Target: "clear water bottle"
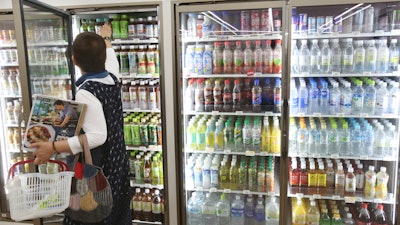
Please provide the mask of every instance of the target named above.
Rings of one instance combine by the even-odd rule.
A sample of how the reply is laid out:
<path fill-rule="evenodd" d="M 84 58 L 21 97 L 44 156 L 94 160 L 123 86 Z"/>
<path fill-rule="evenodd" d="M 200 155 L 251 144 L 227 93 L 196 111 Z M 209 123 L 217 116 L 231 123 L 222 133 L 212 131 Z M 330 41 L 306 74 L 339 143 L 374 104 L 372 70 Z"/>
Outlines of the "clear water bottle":
<path fill-rule="evenodd" d="M 329 139 L 328 148 L 328 153 L 331 154 L 338 154 L 339 152 L 339 145 L 338 147 L 339 141 L 339 135 L 336 122 L 332 122 L 331 120 L 331 125 L 329 130 L 328 133 L 328 141 Z"/>
<path fill-rule="evenodd" d="M 299 98 L 298 91 L 296 86 L 296 82 L 294 78 L 291 78 L 290 87 L 290 114 L 293 115 L 298 113 L 299 103 Z"/>
<path fill-rule="evenodd" d="M 329 100 L 329 111 L 331 115 L 335 115 L 335 114 L 340 112 L 340 101 L 341 93 L 337 82 L 333 82 L 335 83 L 332 83 L 332 87 L 330 91 Z"/>
<path fill-rule="evenodd" d="M 254 225 L 255 223 L 255 219 L 254 214 L 255 206 L 253 196 L 250 194 L 249 194 L 246 199 L 245 205 L 244 208 L 244 213 L 245 225 Z"/>
<path fill-rule="evenodd" d="M 212 195 L 212 193 L 207 193 L 206 196 L 206 198 L 203 204 L 202 203 L 202 208 L 203 224 L 216 224 L 216 203 L 213 198 Z"/>
<path fill-rule="evenodd" d="M 310 71 L 310 51 L 307 45 L 307 40 L 301 40 L 301 44 L 299 58 L 300 73 L 309 73 Z"/>
<path fill-rule="evenodd" d="M 389 50 L 389 68 L 390 72 L 393 72 L 398 71 L 399 59 L 399 54 L 400 54 L 398 45 L 397 44 L 397 39 L 391 39 Z"/>
<path fill-rule="evenodd" d="M 326 81 L 321 81 L 320 96 L 320 110 L 321 114 L 326 115 L 330 114 L 329 113 L 329 102 L 330 92 L 328 88 L 328 85 Z"/>
<path fill-rule="evenodd" d="M 255 225 L 265 225 L 265 205 L 264 207 L 263 201 L 262 194 L 260 198 L 260 195 L 257 200 L 257 203 L 255 207 L 255 214 L 254 212 L 255 218 Z"/>
<path fill-rule="evenodd" d="M 387 87 L 387 83 L 383 82 L 380 82 L 380 86 L 376 91 L 376 102 L 375 111 L 375 115 L 379 115 L 379 116 L 384 114 L 387 113 L 388 108 L 389 94 L 389 93 L 386 87 Z"/>
<path fill-rule="evenodd" d="M 377 53 L 377 49 L 375 45 L 375 40 L 369 40 L 367 41 L 366 42 L 367 46 L 365 56 L 364 71 L 366 72 L 370 72 L 372 73 L 376 71 Z"/>
<path fill-rule="evenodd" d="M 226 193 L 222 193 L 220 197 L 220 201 L 218 201 L 216 205 L 216 209 L 217 225 L 225 225 L 230 223 L 230 214 L 231 212 L 230 203 L 225 194 Z"/>
<path fill-rule="evenodd" d="M 197 22 L 196 15 L 194 13 L 190 13 L 187 21 L 187 36 L 190 37 L 194 37 L 196 36 Z"/>
<path fill-rule="evenodd" d="M 321 59 L 321 51 L 318 44 L 318 40 L 317 39 L 313 39 L 315 40 L 312 40 L 312 44 L 310 52 L 310 61 L 311 69 L 310 67 L 311 73 L 320 73 Z"/>
<path fill-rule="evenodd" d="M 331 59 L 331 71 L 334 72 L 340 73 L 341 72 L 342 60 L 342 51 L 339 44 L 339 39 L 334 39 L 332 40 Z"/>
<path fill-rule="evenodd" d="M 385 136 L 384 128 L 382 124 L 377 124 L 375 128 L 376 128 L 375 135 L 375 141 L 374 154 L 372 154 L 376 157 L 382 157 L 384 152 L 385 144 Z"/>
<path fill-rule="evenodd" d="M 233 225 L 242 225 L 246 224 L 244 222 L 244 202 L 239 194 L 237 194 L 231 204 L 231 219 L 230 224 Z"/>
<path fill-rule="evenodd" d="M 360 128 L 359 124 L 355 123 L 354 125 L 353 123 L 353 128 L 351 132 L 351 150 L 352 148 L 351 154 L 354 156 L 361 156 L 362 154 L 363 148 L 363 141 L 362 143 L 363 137 L 363 133 Z"/>
<path fill-rule="evenodd" d="M 353 72 L 354 60 L 354 55 L 353 40 L 352 38 L 348 38 L 347 37 L 345 46 L 343 50 L 343 58 L 342 69 L 342 73 L 351 73 Z"/>
<path fill-rule="evenodd" d="M 311 114 L 318 113 L 320 112 L 319 103 L 320 94 L 319 90 L 317 86 L 317 83 L 313 80 L 310 82 L 311 86 L 309 92 L 309 113 Z"/>
<path fill-rule="evenodd" d="M 341 92 L 340 99 L 340 111 L 346 115 L 350 115 L 351 114 L 352 106 L 352 95 L 351 83 L 349 82 L 345 82 Z"/>
<path fill-rule="evenodd" d="M 396 149 L 397 144 L 398 136 L 394 125 L 390 125 L 388 130 L 386 133 L 386 138 L 385 136 L 386 143 L 385 141 L 384 157 L 392 158 L 396 158 L 397 156 L 396 151 L 397 153 L 397 147 Z"/>
<path fill-rule="evenodd" d="M 299 91 L 299 107 L 298 112 L 302 114 L 306 114 L 308 109 L 308 90 L 305 84 L 305 82 L 300 81 L 300 87 L 298 93 Z"/>
<path fill-rule="evenodd" d="M 300 155 L 307 155 L 308 151 L 308 147 L 309 133 L 304 120 L 302 121 L 300 121 L 299 126 L 300 126 L 297 130 L 297 136 L 296 134 L 297 139 L 296 143 L 297 147 L 297 154 Z"/>
<path fill-rule="evenodd" d="M 322 155 L 327 155 L 328 153 L 329 140 L 328 137 L 328 131 L 325 123 L 320 123 L 320 130 L 319 128 L 320 136 L 320 152 L 318 152 Z"/>
<path fill-rule="evenodd" d="M 308 154 L 315 154 L 320 152 L 318 152 L 320 149 L 320 142 L 321 144 L 320 137 L 320 133 L 316 126 L 315 122 L 310 122 L 309 138 L 308 143 Z"/>
<path fill-rule="evenodd" d="M 376 90 L 374 86 L 375 86 L 375 81 L 371 80 L 367 80 L 367 86 L 365 89 L 364 104 L 363 109 L 363 113 L 366 113 L 370 115 L 374 115 L 375 114 L 376 98 Z"/>
<path fill-rule="evenodd" d="M 364 90 L 362 86 L 362 81 L 358 80 L 356 80 L 355 83 L 355 87 L 353 88 L 352 101 L 352 114 L 358 115 L 359 114 L 363 112 L 364 97 L 365 95 Z"/>
<path fill-rule="evenodd" d="M 351 155 L 351 151 L 350 144 L 352 139 L 351 138 L 350 130 L 348 128 L 348 124 L 349 123 L 345 122 L 343 123 L 342 124 L 342 128 L 340 131 L 339 150 L 339 154 L 342 156 L 347 156 Z M 354 147 L 353 150 L 355 150 Z"/>
<path fill-rule="evenodd" d="M 329 44 L 329 39 L 323 39 L 323 45 L 321 51 L 321 72 L 324 73 L 330 73 L 331 71 L 332 57 L 331 50 Z"/>
<path fill-rule="evenodd" d="M 376 72 L 379 73 L 384 73 L 388 72 L 389 58 L 389 49 L 387 45 L 387 41 L 386 39 L 382 39 L 377 42 L 379 43 L 377 57 L 377 67 Z"/>
<path fill-rule="evenodd" d="M 353 71 L 356 73 L 361 73 L 364 71 L 365 55 L 365 50 L 363 46 L 364 42 L 362 40 L 358 40 L 354 42 L 356 47 L 354 51 L 354 67 Z"/>
<path fill-rule="evenodd" d="M 364 126 L 365 128 L 363 131 L 363 137 L 364 143 L 363 141 L 362 155 L 370 157 L 372 156 L 374 152 L 375 140 L 375 136 L 374 132 L 372 128 L 373 127 L 368 124 Z"/>
<path fill-rule="evenodd" d="M 196 225 L 203 224 L 202 221 L 202 201 L 200 197 L 198 192 L 193 192 L 191 197 L 188 202 L 187 212 L 188 214 L 188 225 Z"/>
<path fill-rule="evenodd" d="M 391 82 L 391 86 L 389 90 L 389 94 L 388 109 L 388 113 L 392 115 L 399 115 L 399 105 L 400 94 L 399 83 L 397 82 Z"/>
<path fill-rule="evenodd" d="M 291 51 L 291 73 L 294 74 L 298 74 L 300 72 L 299 63 L 299 50 L 295 41 L 292 42 Z"/>

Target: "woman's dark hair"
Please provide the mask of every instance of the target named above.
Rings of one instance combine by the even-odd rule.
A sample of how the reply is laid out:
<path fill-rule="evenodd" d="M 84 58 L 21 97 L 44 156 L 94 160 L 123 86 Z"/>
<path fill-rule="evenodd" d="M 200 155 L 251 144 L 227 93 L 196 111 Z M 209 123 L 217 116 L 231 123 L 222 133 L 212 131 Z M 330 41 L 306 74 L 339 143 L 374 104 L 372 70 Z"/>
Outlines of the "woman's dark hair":
<path fill-rule="evenodd" d="M 60 100 L 56 100 L 54 103 L 54 105 L 64 105 L 64 102 Z"/>
<path fill-rule="evenodd" d="M 106 46 L 104 41 L 102 37 L 92 32 L 83 32 L 78 35 L 75 39 L 72 46 L 72 55 L 74 56 L 76 63 L 81 69 L 82 71 L 87 72 L 102 72 L 105 70 L 106 52 Z"/>

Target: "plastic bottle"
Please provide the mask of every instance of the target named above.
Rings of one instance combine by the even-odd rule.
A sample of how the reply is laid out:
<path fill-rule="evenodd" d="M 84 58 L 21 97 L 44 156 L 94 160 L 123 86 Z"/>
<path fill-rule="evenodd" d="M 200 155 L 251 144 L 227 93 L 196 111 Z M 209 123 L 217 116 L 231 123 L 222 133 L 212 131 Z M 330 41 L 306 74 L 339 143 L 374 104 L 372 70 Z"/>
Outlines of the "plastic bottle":
<path fill-rule="evenodd" d="M 279 203 L 276 202 L 276 198 L 277 197 L 273 196 L 269 199 L 271 200 L 265 205 L 265 218 L 266 224 L 277 225 L 279 224 Z"/>
<path fill-rule="evenodd" d="M 332 225 L 342 225 L 342 221 L 340 215 L 341 214 L 336 213 L 334 215 L 333 213 L 332 221 Z"/>
<path fill-rule="evenodd" d="M 320 225 L 331 225 L 331 219 L 328 213 L 328 210 L 326 208 L 322 208 L 321 210 L 320 221 Z"/>
<path fill-rule="evenodd" d="M 152 199 L 152 207 L 153 221 L 156 222 L 162 222 L 163 218 L 162 217 L 162 205 L 161 199 L 160 192 L 157 188 L 154 192 L 154 195 Z"/>
<path fill-rule="evenodd" d="M 308 152 L 308 146 L 309 134 L 308 130 L 304 121 L 300 121 L 300 129 L 297 130 L 297 134 L 296 135 L 297 139 L 296 143 L 297 149 L 297 154 L 300 155 L 306 155 Z"/>
<path fill-rule="evenodd" d="M 356 73 L 361 73 L 364 71 L 365 61 L 366 52 L 363 46 L 364 42 L 362 40 L 358 40 L 354 42 L 356 47 L 354 50 L 354 64 L 353 71 Z"/>
<path fill-rule="evenodd" d="M 195 91 L 195 105 L 194 110 L 197 112 L 203 112 L 204 110 L 204 79 L 198 79 L 196 80 L 197 84 Z"/>
<path fill-rule="evenodd" d="M 145 83 L 142 79 L 142 81 L 140 81 L 138 89 L 138 94 L 139 100 L 138 98 L 139 108 L 143 110 L 149 109 L 148 108 L 148 89 L 145 85 Z"/>
<path fill-rule="evenodd" d="M 241 199 L 240 195 L 235 195 L 235 199 L 232 201 L 231 206 L 231 219 L 230 224 L 233 225 L 242 225 L 246 224 L 244 222 L 244 201 L 242 200 Z"/>
<path fill-rule="evenodd" d="M 214 46 L 210 44 L 206 44 L 208 45 L 205 45 L 205 49 L 203 55 L 202 62 L 203 66 L 203 74 L 207 75 L 212 74 L 213 70 L 212 65 L 213 67 L 213 62 L 212 55 Z"/>
<path fill-rule="evenodd" d="M 233 55 L 234 65 L 234 73 L 237 74 L 242 74 L 244 71 L 244 55 L 243 51 L 241 47 L 241 41 L 236 41 L 236 47 L 234 51 L 234 57 Z"/>
<path fill-rule="evenodd" d="M 280 139 L 281 135 L 280 124 L 278 117 L 274 116 L 273 119 L 273 123 L 271 129 L 271 137 L 270 139 L 271 153 L 280 153 L 281 151 L 281 144 Z"/>
<path fill-rule="evenodd" d="M 318 88 L 317 87 L 317 83 L 313 80 L 310 82 L 311 86 L 309 90 L 309 102 L 308 111 L 310 114 L 319 113 L 320 111 L 319 103 L 320 101 L 320 93 Z"/>
<path fill-rule="evenodd" d="M 255 112 L 259 112 L 261 111 L 262 99 L 262 90 L 259 84 L 260 84 L 259 79 L 255 79 L 254 82 L 254 84 L 252 88 L 252 111 Z"/>
<path fill-rule="evenodd" d="M 384 151 L 385 147 L 385 139 L 381 137 L 385 137 L 386 135 L 384 131 L 384 128 L 382 124 L 377 124 L 377 126 L 375 129 L 375 142 L 374 151 L 373 155 L 376 157 L 380 157 L 383 156 Z"/>
<path fill-rule="evenodd" d="M 339 45 L 339 39 L 332 39 L 332 46 L 331 53 L 332 57 L 331 64 L 332 62 L 331 71 L 333 72 L 341 73 L 342 55 L 342 51 Z"/>
<path fill-rule="evenodd" d="M 354 169 L 351 167 L 349 167 L 346 175 L 345 186 L 345 194 L 348 195 L 353 196 L 355 194 L 356 188 L 356 178 L 354 174 Z"/>
<path fill-rule="evenodd" d="M 372 223 L 370 222 L 372 222 L 370 214 L 367 208 L 368 208 L 368 204 L 367 203 L 363 203 L 361 207 L 357 212 L 355 218 L 356 224 L 371 225 Z"/>
<path fill-rule="evenodd" d="M 344 194 L 344 190 L 345 186 L 346 177 L 343 170 L 343 166 L 338 164 L 337 169 L 335 176 L 335 192 L 338 194 Z"/>
<path fill-rule="evenodd" d="M 188 225 L 196 225 L 203 224 L 202 221 L 202 202 L 199 195 L 199 192 L 193 192 L 191 197 L 188 202 L 187 213 L 188 214 L 187 219 Z"/>
<path fill-rule="evenodd" d="M 206 126 L 206 122 L 204 120 L 200 120 L 197 125 L 196 137 L 196 141 L 197 149 L 200 150 L 205 150 L 205 142 L 206 136 L 205 138 Z"/>
<path fill-rule="evenodd" d="M 328 162 L 330 163 L 327 163 L 326 174 L 326 178 L 327 188 L 333 188 L 331 189 L 335 188 L 335 171 L 334 171 L 332 162 Z"/>
<path fill-rule="evenodd" d="M 273 73 L 273 50 L 271 47 L 271 40 L 266 40 L 266 44 L 265 48 L 263 52 L 263 73 L 268 74 Z"/>
<path fill-rule="evenodd" d="M 223 131 L 224 133 L 224 150 L 229 150 L 233 151 L 234 149 L 234 127 L 232 125 L 232 121 L 229 120 L 225 122 L 225 127 Z"/>
<path fill-rule="evenodd" d="M 196 26 L 197 22 L 195 16 L 195 14 L 191 13 L 189 13 L 189 16 L 187 22 L 187 36 L 190 37 L 195 37 L 196 35 Z"/>
<path fill-rule="evenodd" d="M 332 59 L 332 55 L 331 50 L 329 46 L 329 39 L 323 39 L 323 45 L 321 49 L 321 73 L 330 73 L 331 71 Z"/>
<path fill-rule="evenodd" d="M 309 73 L 310 71 L 310 51 L 308 48 L 307 44 L 307 40 L 301 40 L 301 46 L 299 51 L 300 51 L 299 57 L 300 73 Z"/>
<path fill-rule="evenodd" d="M 203 90 L 204 96 L 204 111 L 209 112 L 213 111 L 214 107 L 213 101 L 214 103 L 213 88 L 211 82 L 213 82 L 209 79 L 208 78 L 205 82 L 204 91 Z"/>
<path fill-rule="evenodd" d="M 240 162 L 239 173 L 239 189 L 242 190 L 248 190 L 248 175 L 247 170 L 248 172 L 247 162 L 245 157 L 242 157 Z"/>
<path fill-rule="evenodd" d="M 226 197 L 225 193 L 222 193 L 219 200 L 216 205 L 216 213 L 217 225 L 226 225 L 230 223 L 230 216 L 231 210 L 229 201 L 226 198 Z"/>
<path fill-rule="evenodd" d="M 213 199 L 211 193 L 207 193 L 206 195 L 206 199 L 204 201 L 202 205 L 202 212 L 203 220 L 203 224 L 216 224 L 217 220 L 216 219 L 216 203 Z"/>
<path fill-rule="evenodd" d="M 224 189 L 229 189 L 230 187 L 229 172 L 229 168 L 225 161 L 221 161 L 221 164 L 219 172 L 219 188 Z"/>
<path fill-rule="evenodd" d="M 242 97 L 242 93 L 240 79 L 235 79 L 234 81 L 234 85 L 232 93 L 233 107 L 233 111 L 241 111 L 242 109 L 242 101 L 243 103 Z"/>
<path fill-rule="evenodd" d="M 275 40 L 275 47 L 273 51 L 273 73 L 278 74 L 280 74 L 282 71 L 282 51 L 281 40 Z"/>
<path fill-rule="evenodd" d="M 348 38 L 347 37 L 345 46 L 343 50 L 343 58 L 342 69 L 342 73 L 351 73 L 353 72 L 354 62 L 354 55 L 353 40 L 352 38 Z"/>
<path fill-rule="evenodd" d="M 133 215 L 133 219 L 136 220 L 143 220 L 143 215 L 142 198 L 141 190 L 140 188 L 136 188 L 135 191 L 135 193 L 132 199 Z"/>
<path fill-rule="evenodd" d="M 233 107 L 232 96 L 232 90 L 230 86 L 230 80 L 228 79 L 227 78 L 224 82 L 224 87 L 222 91 L 223 109 L 224 112 L 231 112 Z"/>
<path fill-rule="evenodd" d="M 264 116 L 263 123 L 262 132 L 261 137 L 262 135 L 261 146 L 261 151 L 264 152 L 269 152 L 271 151 L 270 138 L 271 134 L 270 133 L 269 120 L 267 116 Z"/>
<path fill-rule="evenodd" d="M 143 214 L 143 220 L 146 221 L 153 221 L 152 208 L 152 197 L 150 193 L 150 189 L 146 188 L 142 198 Z"/>
<path fill-rule="evenodd" d="M 255 157 L 252 157 L 250 160 L 248 168 L 248 189 L 251 191 L 256 191 L 257 189 L 257 162 L 255 161 Z"/>
<path fill-rule="evenodd" d="M 366 41 L 367 45 L 365 56 L 365 60 L 364 69 L 365 72 L 372 72 L 372 73 L 376 71 L 377 57 L 377 49 L 375 46 L 375 40 L 368 40 Z"/>
<path fill-rule="evenodd" d="M 377 173 L 376 177 L 375 196 L 376 199 L 380 199 L 385 200 L 387 197 L 388 190 L 387 185 L 389 178 L 389 176 L 386 171 L 386 167 L 380 167 L 380 171 Z"/>
<path fill-rule="evenodd" d="M 250 122 L 250 118 L 246 118 L 244 122 L 244 125 L 242 130 L 243 138 L 243 145 L 244 151 L 251 151 L 252 149 L 252 127 Z"/>
<path fill-rule="evenodd" d="M 255 117 L 253 121 L 252 134 L 252 143 L 253 151 L 258 152 L 262 151 L 261 150 L 261 128 L 262 130 L 261 122 L 259 117 Z"/>
<path fill-rule="evenodd" d="M 362 154 L 367 156 L 370 157 L 372 156 L 374 152 L 375 142 L 375 136 L 374 131 L 370 125 L 368 123 L 366 126 L 366 130 L 364 131 L 364 135 L 363 139 L 364 141 L 363 143 Z"/>
<path fill-rule="evenodd" d="M 359 124 L 354 124 L 353 127 L 352 131 L 351 129 L 350 142 L 351 147 L 349 150 L 349 153 L 355 156 L 360 156 L 362 155 L 363 147 L 363 132 L 360 127 Z M 351 148 L 352 150 L 351 152 L 350 150 Z"/>
<path fill-rule="evenodd" d="M 346 213 L 346 218 L 343 219 L 342 222 L 343 225 L 352 225 L 356 224 L 352 217 L 352 214 L 350 213 Z"/>
<path fill-rule="evenodd" d="M 206 17 L 205 15 L 204 20 L 202 24 L 202 37 L 207 38 L 212 30 L 211 27 L 212 23 L 210 18 L 207 15 Z"/>
<path fill-rule="evenodd" d="M 219 186 L 219 164 L 216 158 L 215 157 L 212 161 L 212 163 L 210 169 L 210 187 L 213 188 L 218 188 Z"/>
<path fill-rule="evenodd" d="M 375 114 L 380 116 L 386 113 L 387 113 L 388 109 L 389 93 L 386 87 L 387 87 L 387 83 L 381 81 L 380 86 L 376 91 L 376 99 Z"/>
<path fill-rule="evenodd" d="M 335 82 L 333 83 L 332 84 L 332 89 L 330 90 L 329 103 L 329 111 L 331 115 L 334 115 L 340 112 L 340 100 L 341 92 L 339 88 L 338 89 L 338 84 L 339 83 Z"/>
<path fill-rule="evenodd" d="M 262 73 L 262 69 L 263 69 L 262 65 L 263 59 L 262 60 L 263 54 L 262 56 L 263 52 L 261 48 L 261 42 L 260 40 L 256 40 L 255 42 L 254 55 L 254 72 L 261 73 Z M 274 57 L 275 55 L 275 49 L 274 51 Z M 275 60 L 275 58 L 273 59 Z M 275 63 L 275 61 L 273 62 Z"/>
<path fill-rule="evenodd" d="M 365 181 L 364 192 L 364 196 L 367 198 L 374 198 L 375 196 L 375 190 L 376 178 L 376 174 L 374 170 L 374 166 L 369 166 L 368 170 L 365 174 Z"/>
<path fill-rule="evenodd" d="M 350 115 L 352 111 L 352 102 L 353 92 L 351 88 L 351 84 L 350 82 L 346 82 L 345 84 L 344 82 L 344 87 L 341 91 L 340 102 L 340 111 L 346 115 Z"/>
<path fill-rule="evenodd" d="M 255 207 L 254 213 L 255 223 L 253 224 L 258 225 L 265 225 L 266 218 L 265 215 L 265 207 L 263 203 L 263 200 L 262 195 L 258 195 L 260 196 L 257 199 L 257 203 Z"/>
<path fill-rule="evenodd" d="M 397 155 L 397 139 L 398 135 L 395 129 L 396 129 L 394 125 L 390 125 L 389 128 L 390 129 L 386 132 L 385 145 L 383 157 L 391 158 L 395 158 Z"/>
<path fill-rule="evenodd" d="M 299 103 L 299 98 L 298 91 L 296 85 L 295 79 L 293 78 L 291 78 L 290 85 L 290 114 L 293 115 L 297 114 L 298 113 Z"/>
<path fill-rule="evenodd" d="M 195 81 L 194 79 L 190 79 L 188 82 L 188 84 L 185 90 L 185 102 L 184 106 L 187 111 L 193 111 L 195 107 Z M 131 88 L 133 86 L 135 86 L 131 84 Z M 132 98 L 131 100 L 132 103 Z M 134 82 L 133 80 L 132 82 Z M 132 95 L 130 96 L 132 97 Z M 134 106 L 133 108 L 135 108 Z"/>
<path fill-rule="evenodd" d="M 253 197 L 251 194 L 248 194 L 246 199 L 244 209 L 244 221 L 246 225 L 254 225 L 255 221 L 254 213 L 255 207 L 255 205 Z"/>
<path fill-rule="evenodd" d="M 398 45 L 397 44 L 397 39 L 391 39 L 391 40 L 389 48 L 389 70 L 390 72 L 394 72 L 398 71 L 399 61 L 399 54 L 400 54 Z"/>
<path fill-rule="evenodd" d="M 392 115 L 399 115 L 399 110 L 400 104 L 398 100 L 400 99 L 400 94 L 399 83 L 397 82 L 393 82 L 391 83 L 391 87 L 389 90 L 388 110 L 388 113 Z"/>
<path fill-rule="evenodd" d="M 225 41 L 227 42 L 224 42 L 225 47 L 223 51 L 223 70 L 225 74 L 232 74 L 233 72 L 234 58 L 233 53 L 231 49 L 231 42 Z"/>
<path fill-rule="evenodd" d="M 378 41 L 379 43 L 377 54 L 377 67 L 376 72 L 379 73 L 387 73 L 389 70 L 389 53 L 390 55 L 389 49 L 387 45 L 387 39 L 382 39 Z"/>
<path fill-rule="evenodd" d="M 120 23 L 120 16 L 118 14 L 114 14 L 116 15 L 113 15 L 113 18 L 111 22 L 112 29 L 112 33 L 113 39 L 119 39 L 121 38 Z"/>
<path fill-rule="evenodd" d="M 374 211 L 374 213 L 372 217 L 372 225 L 386 225 L 390 224 L 389 219 L 386 215 L 386 214 L 383 209 L 384 209 L 384 206 L 382 204 L 378 204 L 378 208 Z"/>
<path fill-rule="evenodd" d="M 202 75 L 204 73 L 203 62 L 204 48 L 205 50 L 204 44 L 196 44 L 195 48 L 194 59 L 194 73 Z"/>
<path fill-rule="evenodd" d="M 293 206 L 292 213 L 292 225 L 305 225 L 306 223 L 306 214 L 307 212 L 305 207 L 303 203 L 301 198 L 297 198 L 296 204 L 297 205 Z"/>
<path fill-rule="evenodd" d="M 267 111 L 272 111 L 274 106 L 274 88 L 271 84 L 271 79 L 269 78 L 265 78 L 263 87 L 262 88 L 262 103 L 263 107 L 262 108 Z"/>
<path fill-rule="evenodd" d="M 216 151 L 222 151 L 224 148 L 224 135 L 223 131 L 224 127 L 223 122 L 218 121 L 217 123 L 216 121 L 215 131 L 214 144 L 215 142 L 214 149 Z"/>
<path fill-rule="evenodd" d="M 291 73 L 294 74 L 298 74 L 300 70 L 299 65 L 299 50 L 295 41 L 293 41 L 291 45 Z"/>
<path fill-rule="evenodd" d="M 281 79 L 276 77 L 275 84 L 273 91 L 274 101 L 274 112 L 281 112 L 282 102 L 281 90 L 282 88 L 281 83 Z"/>
<path fill-rule="evenodd" d="M 367 80 L 367 87 L 365 88 L 365 92 L 363 109 L 363 113 L 367 113 L 369 115 L 373 115 L 375 114 L 375 110 L 377 97 L 377 92 L 374 86 L 375 84 L 376 83 L 372 80 Z"/>
<path fill-rule="evenodd" d="M 358 165 L 357 163 L 357 167 L 355 171 L 356 181 L 356 191 L 359 192 L 363 192 L 365 184 L 365 174 L 363 170 L 363 164 L 359 163 Z"/>
<path fill-rule="evenodd" d="M 313 39 L 312 42 L 312 44 L 310 52 L 310 67 L 311 65 L 310 72 L 313 73 L 320 73 L 321 59 L 321 51 L 318 45 L 318 41 L 317 39 Z"/>
<path fill-rule="evenodd" d="M 365 95 L 364 89 L 362 87 L 362 81 L 358 80 L 356 80 L 355 83 L 355 87 L 353 88 L 352 101 L 352 114 L 358 115 L 359 114 L 363 112 L 364 97 Z"/>
<path fill-rule="evenodd" d="M 300 80 L 299 94 L 299 108 L 298 112 L 301 114 L 306 114 L 308 110 L 309 100 L 308 95 L 309 97 L 308 91 L 306 87 L 305 82 L 301 82 Z"/>
<path fill-rule="evenodd" d="M 310 201 L 310 205 L 307 210 L 306 220 L 306 224 L 311 225 L 319 225 L 320 219 L 320 213 L 318 207 L 317 208 L 316 203 L 313 199 Z"/>
<path fill-rule="evenodd" d="M 204 16 L 202 14 L 198 14 L 197 16 L 196 27 L 196 37 L 202 38 L 202 27 L 204 19 Z"/>
<path fill-rule="evenodd" d="M 251 47 L 251 41 L 249 40 L 245 42 L 246 44 L 246 46 L 244 52 L 244 71 L 245 73 L 254 72 L 253 68 L 254 64 L 254 53 Z"/>
<path fill-rule="evenodd" d="M 237 164 L 238 164 L 236 159 L 232 159 L 231 164 L 229 171 L 230 189 L 234 190 L 238 190 L 239 188 L 239 168 Z"/>

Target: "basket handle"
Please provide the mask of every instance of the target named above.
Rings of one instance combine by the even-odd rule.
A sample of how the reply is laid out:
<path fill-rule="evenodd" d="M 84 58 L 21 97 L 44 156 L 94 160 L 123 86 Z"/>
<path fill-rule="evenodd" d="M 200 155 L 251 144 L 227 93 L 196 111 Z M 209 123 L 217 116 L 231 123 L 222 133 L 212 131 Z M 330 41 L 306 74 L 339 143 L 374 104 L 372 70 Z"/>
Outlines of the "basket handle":
<path fill-rule="evenodd" d="M 27 159 L 29 160 L 20 161 L 16 163 L 11 166 L 8 172 L 8 179 L 14 177 L 15 167 L 19 166 L 17 165 L 22 165 L 27 163 L 31 163 L 34 162 L 34 159 Z M 61 169 L 61 171 L 69 171 L 69 168 L 67 164 L 62 161 L 58 160 L 50 160 L 47 162 L 55 163 L 59 165 Z"/>

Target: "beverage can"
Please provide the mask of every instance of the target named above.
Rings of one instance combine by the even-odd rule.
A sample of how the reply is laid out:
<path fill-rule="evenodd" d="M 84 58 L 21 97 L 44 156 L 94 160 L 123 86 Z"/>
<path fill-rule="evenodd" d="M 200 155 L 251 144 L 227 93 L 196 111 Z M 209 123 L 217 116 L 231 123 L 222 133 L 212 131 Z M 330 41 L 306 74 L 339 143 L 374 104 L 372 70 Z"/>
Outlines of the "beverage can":
<path fill-rule="evenodd" d="M 246 31 L 250 31 L 250 12 L 246 10 L 247 11 L 241 11 L 240 14 L 241 28 L 242 32 Z"/>
<path fill-rule="evenodd" d="M 299 30 L 299 23 L 298 16 L 294 15 L 292 15 L 292 32 L 298 32 Z"/>
<path fill-rule="evenodd" d="M 326 31 L 325 29 L 324 33 L 332 33 L 333 31 L 333 16 L 326 16 L 325 19 L 325 23 L 327 24 Z"/>
<path fill-rule="evenodd" d="M 268 10 L 261 10 L 260 14 L 261 20 L 261 24 L 260 29 L 263 31 L 271 31 L 271 24 L 269 16 Z"/>
<path fill-rule="evenodd" d="M 298 22 L 299 24 L 299 31 L 302 32 L 308 31 L 307 30 L 307 14 L 305 13 L 301 14 L 299 14 Z"/>
<path fill-rule="evenodd" d="M 260 29 L 260 11 L 256 10 L 252 10 L 251 13 L 251 31 L 259 31 Z"/>
<path fill-rule="evenodd" d="M 333 32 L 341 33 L 343 28 L 343 26 L 342 17 L 336 17 L 338 18 L 334 18 L 333 25 Z"/>
<path fill-rule="evenodd" d="M 317 30 L 316 25 L 316 18 L 314 17 L 308 17 L 308 34 L 316 33 Z"/>
<path fill-rule="evenodd" d="M 197 44 L 195 48 L 194 61 L 194 72 L 198 74 L 203 74 L 203 59 L 204 45 L 202 44 Z"/>
<path fill-rule="evenodd" d="M 316 20 L 316 25 L 317 31 L 318 33 L 322 33 L 324 31 L 325 17 L 323 16 L 318 16 Z"/>

